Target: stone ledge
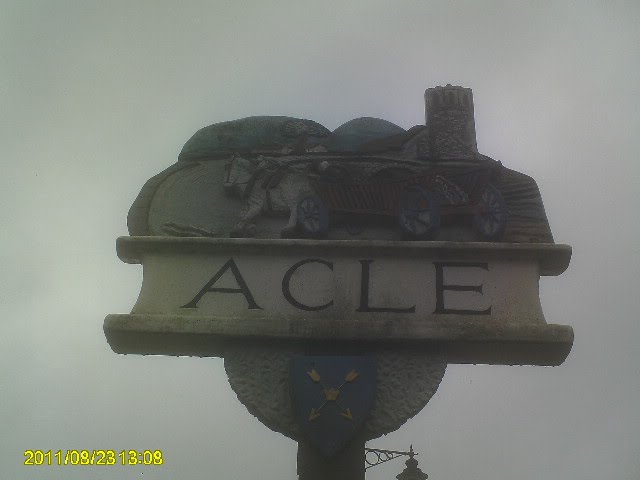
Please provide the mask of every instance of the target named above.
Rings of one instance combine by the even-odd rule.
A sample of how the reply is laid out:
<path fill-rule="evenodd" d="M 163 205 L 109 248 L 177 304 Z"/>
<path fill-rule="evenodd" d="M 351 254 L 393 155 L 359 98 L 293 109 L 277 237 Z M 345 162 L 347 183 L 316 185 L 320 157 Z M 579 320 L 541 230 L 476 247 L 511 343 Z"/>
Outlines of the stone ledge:
<path fill-rule="evenodd" d="M 562 364 L 570 352 L 573 342 L 573 331 L 570 326 L 541 324 L 488 324 L 466 319 L 454 319 L 446 324 L 420 321 L 398 321 L 375 320 L 371 321 L 268 318 L 252 319 L 194 316 L 140 314 L 113 314 L 106 317 L 104 324 L 105 335 L 114 352 L 126 354 L 222 357 L 229 346 L 256 345 L 272 345 L 278 348 L 314 350 L 321 345 L 324 352 L 353 353 L 395 349 L 403 351 L 411 350 L 443 354 L 448 363 L 472 364 L 531 365 L 555 366 Z"/>
<path fill-rule="evenodd" d="M 454 257 L 458 260 L 485 258 L 483 259 L 537 260 L 540 266 L 540 275 L 555 276 L 562 274 L 568 267 L 572 252 L 571 246 L 562 244 L 514 243 L 471 242 L 351 240 L 266 239 L 236 239 L 220 238 L 144 236 L 130 237 L 117 238 L 116 248 L 119 258 L 127 263 L 141 263 L 145 253 L 182 253 L 186 254 L 229 251 L 249 254 L 298 253 L 309 253 L 315 256 L 346 255 L 361 255 L 405 257 L 435 256 L 444 257 Z"/>

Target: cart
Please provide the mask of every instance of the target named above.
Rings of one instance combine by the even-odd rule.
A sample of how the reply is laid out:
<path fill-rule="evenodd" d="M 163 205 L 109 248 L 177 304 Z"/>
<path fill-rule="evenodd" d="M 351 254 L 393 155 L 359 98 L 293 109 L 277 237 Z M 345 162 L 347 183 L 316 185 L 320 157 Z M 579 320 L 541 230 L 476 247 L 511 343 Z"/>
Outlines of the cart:
<path fill-rule="evenodd" d="M 440 226 L 442 217 L 473 216 L 473 226 L 485 240 L 498 241 L 504 233 L 507 220 L 507 209 L 501 193 L 491 182 L 497 177 L 498 170 L 493 165 L 459 169 L 435 171 L 393 180 L 355 182 L 332 179 L 318 179 L 315 183 L 316 194 L 305 197 L 297 204 L 297 225 L 305 237 L 318 238 L 326 235 L 333 214 L 395 217 L 406 236 L 411 239 L 425 240 L 434 238 Z"/>

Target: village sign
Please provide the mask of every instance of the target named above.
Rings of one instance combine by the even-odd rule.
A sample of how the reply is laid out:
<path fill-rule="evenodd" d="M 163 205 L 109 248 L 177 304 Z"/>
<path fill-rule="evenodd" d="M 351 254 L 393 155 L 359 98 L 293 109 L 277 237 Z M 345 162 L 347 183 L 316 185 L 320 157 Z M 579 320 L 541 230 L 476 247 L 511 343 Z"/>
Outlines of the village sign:
<path fill-rule="evenodd" d="M 108 315 L 103 326 L 110 345 L 118 353 L 223 356 L 230 383 L 246 407 L 266 425 L 331 458 L 350 445 L 393 431 L 424 406 L 437 389 L 447 363 L 560 365 L 571 350 L 574 335 L 570 326 L 548 324 L 541 309 L 538 286 L 540 276 L 559 275 L 568 267 L 572 248 L 554 243 L 535 180 L 479 153 L 476 146 L 472 90 L 449 85 L 426 90 L 426 124 L 405 130 L 387 121 L 366 117 L 353 120 L 331 132 L 316 122 L 288 117 L 251 117 L 201 128 L 185 145 L 176 164 L 147 181 L 128 214 L 130 236 L 117 239 L 118 256 L 126 262 L 143 264 L 143 287 L 131 314 Z M 404 381 L 396 382 L 398 367 L 406 373 Z M 303 467 L 300 478 L 314 478 Z"/>

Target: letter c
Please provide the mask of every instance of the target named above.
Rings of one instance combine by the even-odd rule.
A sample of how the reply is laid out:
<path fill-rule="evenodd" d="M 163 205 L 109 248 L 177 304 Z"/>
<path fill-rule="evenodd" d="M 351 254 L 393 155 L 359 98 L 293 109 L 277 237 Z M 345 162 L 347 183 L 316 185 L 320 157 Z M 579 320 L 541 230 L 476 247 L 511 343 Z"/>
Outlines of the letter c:
<path fill-rule="evenodd" d="M 282 281 L 282 292 L 284 297 L 290 304 L 299 309 L 305 311 L 317 311 L 325 309 L 334 304 L 333 300 L 323 305 L 317 306 L 308 306 L 298 301 L 292 296 L 290 288 L 290 281 L 293 274 L 302 266 L 308 263 L 319 263 L 327 266 L 333 272 L 333 263 L 320 259 L 305 259 L 294 264 L 285 274 Z"/>

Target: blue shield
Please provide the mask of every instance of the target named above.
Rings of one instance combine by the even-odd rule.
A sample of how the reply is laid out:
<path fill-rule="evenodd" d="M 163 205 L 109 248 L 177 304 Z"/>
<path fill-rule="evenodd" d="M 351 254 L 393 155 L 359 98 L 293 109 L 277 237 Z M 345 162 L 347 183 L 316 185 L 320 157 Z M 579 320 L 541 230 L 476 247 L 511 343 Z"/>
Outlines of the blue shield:
<path fill-rule="evenodd" d="M 367 356 L 300 356 L 291 359 L 289 380 L 291 396 L 296 418 L 306 439 L 327 456 L 332 456 L 342 448 L 361 428 L 373 406 L 376 389 L 377 365 L 375 358 Z"/>

